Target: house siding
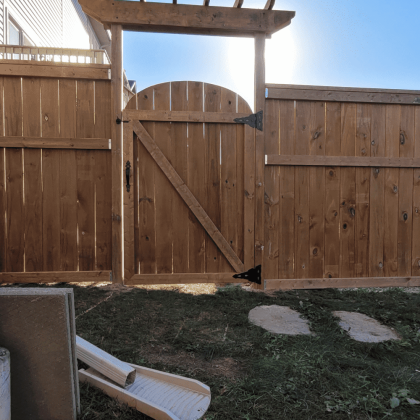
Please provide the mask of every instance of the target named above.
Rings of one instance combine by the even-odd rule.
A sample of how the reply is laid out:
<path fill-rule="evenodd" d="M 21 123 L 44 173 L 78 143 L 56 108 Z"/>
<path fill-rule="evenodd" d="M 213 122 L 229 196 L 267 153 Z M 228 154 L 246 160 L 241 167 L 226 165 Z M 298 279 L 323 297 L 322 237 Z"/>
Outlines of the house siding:
<path fill-rule="evenodd" d="M 100 44 L 87 17 L 83 13 L 80 6 L 76 0 L 0 0 L 4 2 L 9 14 L 14 18 L 35 44 L 37 46 L 87 49 L 92 48 L 99 48 Z M 1 16 L 1 22 L 4 27 L 5 16 Z M 6 41 L 6 37 L 3 37 L 2 43 Z"/>
<path fill-rule="evenodd" d="M 3 43 L 4 43 L 4 4 L 3 0 L 0 0 L 0 44 Z"/>

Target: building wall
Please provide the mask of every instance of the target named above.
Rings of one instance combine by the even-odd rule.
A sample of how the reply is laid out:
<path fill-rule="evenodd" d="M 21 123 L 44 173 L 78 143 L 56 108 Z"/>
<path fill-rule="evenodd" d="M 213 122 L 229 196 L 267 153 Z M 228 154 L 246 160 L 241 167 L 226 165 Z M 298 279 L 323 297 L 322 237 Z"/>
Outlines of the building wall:
<path fill-rule="evenodd" d="M 0 7 L 2 13 L 5 11 L 12 16 L 25 32 L 36 46 L 73 48 L 88 49 L 92 48 L 96 49 L 100 47 L 100 44 L 89 20 L 83 13 L 80 6 L 76 0 L 0 0 L 0 2 L 4 3 L 4 7 Z M 4 16 L 0 16 L 1 24 L 4 28 L 1 32 L 4 34 L 2 42 L 7 42 L 5 25 L 7 18 L 4 12 Z"/>
<path fill-rule="evenodd" d="M 4 43 L 4 7 L 3 0 L 0 0 L 0 43 Z"/>

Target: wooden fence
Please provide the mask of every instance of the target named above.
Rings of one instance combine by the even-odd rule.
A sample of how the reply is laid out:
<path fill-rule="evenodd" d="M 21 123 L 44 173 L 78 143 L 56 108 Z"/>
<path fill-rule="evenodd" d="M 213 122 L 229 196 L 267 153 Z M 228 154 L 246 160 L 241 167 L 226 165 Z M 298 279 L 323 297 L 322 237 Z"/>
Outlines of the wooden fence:
<path fill-rule="evenodd" d="M 76 65 L 56 63 L 17 62 L 12 60 L 0 62 L 0 270 L 0 282 L 64 281 L 109 280 L 111 265 L 111 157 L 110 151 L 111 125 L 110 109 L 111 91 L 109 76 L 110 65 Z"/>
<path fill-rule="evenodd" d="M 268 85 L 267 89 L 265 139 L 266 166 L 265 173 L 265 244 L 264 275 L 267 288 L 372 286 L 391 285 L 420 285 L 420 109 L 420 92 Z"/>

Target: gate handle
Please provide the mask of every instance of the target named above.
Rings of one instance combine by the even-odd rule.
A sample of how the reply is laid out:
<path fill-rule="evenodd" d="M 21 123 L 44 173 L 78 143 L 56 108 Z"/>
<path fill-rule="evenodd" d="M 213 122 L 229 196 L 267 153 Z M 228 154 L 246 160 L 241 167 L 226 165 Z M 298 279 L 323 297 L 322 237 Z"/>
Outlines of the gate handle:
<path fill-rule="evenodd" d="M 127 192 L 130 192 L 130 173 L 131 165 L 129 161 L 127 161 L 126 164 L 126 186 Z"/>

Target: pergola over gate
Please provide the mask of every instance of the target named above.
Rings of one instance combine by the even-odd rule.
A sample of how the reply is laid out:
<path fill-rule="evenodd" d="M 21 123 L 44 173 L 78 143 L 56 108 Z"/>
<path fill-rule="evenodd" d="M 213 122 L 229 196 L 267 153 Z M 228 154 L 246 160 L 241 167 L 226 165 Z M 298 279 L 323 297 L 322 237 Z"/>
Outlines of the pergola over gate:
<path fill-rule="evenodd" d="M 127 184 L 133 185 L 133 171 L 123 165 L 123 161 L 132 162 L 133 149 L 124 145 L 132 143 L 133 126 L 144 146 L 148 138 L 152 156 L 156 148 L 154 142 L 138 119 L 132 119 L 123 135 L 123 128 L 127 121 L 127 114 L 123 115 L 123 30 L 150 32 L 222 36 L 251 37 L 255 38 L 255 105 L 254 109 L 256 114 L 264 110 L 265 94 L 265 39 L 290 24 L 296 12 L 272 10 L 276 0 L 268 0 L 263 10 L 242 8 L 243 0 L 236 0 L 233 7 L 210 7 L 210 0 L 204 0 L 203 6 L 177 4 L 177 0 L 173 0 L 173 4 L 154 3 L 107 0 L 78 0 L 84 12 L 100 22 L 112 32 L 112 130 L 112 281 L 119 283 L 132 277 L 131 266 L 124 267 L 124 262 L 129 262 L 132 256 L 123 253 L 134 249 L 133 236 L 124 234 L 124 225 L 131 226 L 133 214 L 132 204 L 133 200 L 128 189 L 123 188 L 123 179 L 128 175 Z M 264 236 L 264 175 L 265 167 L 264 132 L 256 129 L 254 138 L 255 168 L 253 175 L 255 193 L 248 197 L 252 202 L 251 223 L 253 227 L 253 251 L 245 265 L 233 256 L 231 262 L 236 271 L 255 266 L 263 264 Z M 194 213 L 207 232 L 214 232 L 212 238 L 219 247 L 225 249 L 225 256 L 236 255 L 225 247 L 230 246 L 221 239 L 211 226 L 204 226 L 205 215 L 199 215 Z M 155 160 L 162 162 L 161 169 L 171 170 L 160 154 L 159 148 Z M 197 208 L 196 203 L 192 202 L 190 208 Z M 176 187 L 178 180 L 171 183 Z M 182 199 L 187 200 L 188 192 Z M 123 145 L 123 136 L 127 139 Z"/>

